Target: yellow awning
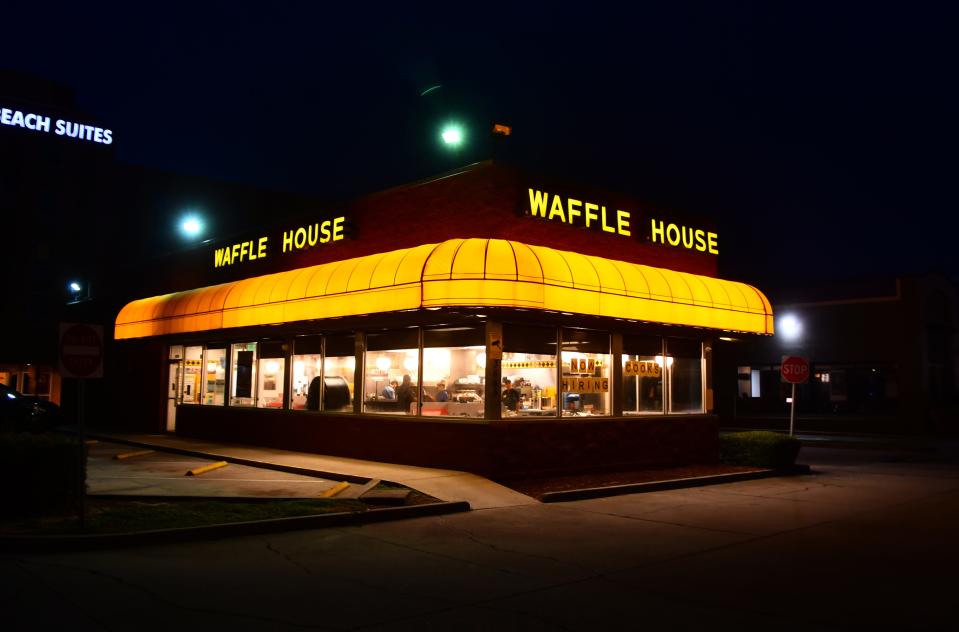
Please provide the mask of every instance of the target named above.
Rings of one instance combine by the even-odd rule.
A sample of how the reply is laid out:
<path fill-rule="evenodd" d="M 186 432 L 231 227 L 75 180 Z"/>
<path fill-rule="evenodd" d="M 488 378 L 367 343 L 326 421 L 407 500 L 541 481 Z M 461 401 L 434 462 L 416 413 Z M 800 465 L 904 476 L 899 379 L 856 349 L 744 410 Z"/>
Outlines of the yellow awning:
<path fill-rule="evenodd" d="M 450 240 L 246 279 L 229 283 L 133 301 L 123 308 L 116 319 L 115 339 L 126 339 L 416 309 L 444 307 L 511 307 L 619 318 L 738 332 L 773 334 L 773 317 L 770 303 L 758 289 L 742 283 L 498 239 L 471 238 Z"/>

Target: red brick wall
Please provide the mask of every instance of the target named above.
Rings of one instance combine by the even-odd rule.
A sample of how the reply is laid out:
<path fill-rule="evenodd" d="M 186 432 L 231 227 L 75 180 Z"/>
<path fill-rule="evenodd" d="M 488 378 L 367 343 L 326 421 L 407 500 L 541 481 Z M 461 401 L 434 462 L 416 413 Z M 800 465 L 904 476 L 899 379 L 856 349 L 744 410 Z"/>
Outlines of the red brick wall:
<path fill-rule="evenodd" d="M 277 226 L 272 218 L 264 217 L 263 227 L 251 233 L 224 238 L 168 259 L 156 271 L 129 280 L 125 286 L 140 289 L 128 299 L 202 287 L 271 273 L 457 238 L 499 238 L 709 276 L 717 275 L 717 256 L 644 241 L 651 218 L 708 230 L 709 220 L 683 220 L 614 193 L 531 175 L 498 164 L 484 163 L 455 175 L 420 184 L 406 185 L 364 197 L 340 208 L 318 206 L 314 217 L 302 218 L 300 226 L 341 214 L 347 216 L 349 238 L 298 252 L 282 253 L 282 232 L 299 226 L 294 220 Z M 606 205 L 608 209 L 629 209 L 633 215 L 632 236 L 628 237 L 525 216 L 529 187 Z M 257 239 L 265 235 L 271 237 L 268 257 L 214 269 L 214 248 Z"/>
<path fill-rule="evenodd" d="M 182 436 L 379 461 L 470 471 L 493 476 L 512 476 L 593 471 L 620 468 L 654 468 L 718 462 L 718 438 L 716 420 L 711 417 L 634 418 L 593 421 L 536 422 L 480 424 L 418 421 L 396 418 L 326 415 L 268 410 L 181 406 L 177 415 L 177 433 Z"/>
<path fill-rule="evenodd" d="M 362 198 L 349 207 L 357 238 L 306 251 L 298 255 L 287 255 L 284 267 L 289 269 L 456 238 L 474 237 L 507 239 L 625 261 L 712 276 L 716 275 L 716 256 L 674 247 L 650 244 L 637 236 L 646 233 L 652 211 L 633 201 L 611 194 L 569 186 L 564 187 L 586 199 L 609 200 L 632 212 L 634 220 L 631 238 L 520 215 L 528 200 L 528 187 L 557 191 L 549 182 L 499 165 L 485 164 L 461 174 L 415 186 L 408 185 Z M 655 218 L 668 220 L 668 216 L 656 213 Z"/>

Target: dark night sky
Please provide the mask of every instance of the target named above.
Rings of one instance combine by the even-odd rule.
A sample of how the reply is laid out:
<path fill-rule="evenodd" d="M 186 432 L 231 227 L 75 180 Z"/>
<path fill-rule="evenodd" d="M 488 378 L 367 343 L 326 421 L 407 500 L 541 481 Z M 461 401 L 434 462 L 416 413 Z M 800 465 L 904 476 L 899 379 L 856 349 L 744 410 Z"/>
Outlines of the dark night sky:
<path fill-rule="evenodd" d="M 115 131 L 118 155 L 124 161 L 280 189 L 337 197 L 380 189 L 489 157 L 488 124 L 497 119 L 514 125 L 510 154 L 524 164 L 627 192 L 659 205 L 717 218 L 724 250 L 721 259 L 724 276 L 760 283 L 792 282 L 938 270 L 959 278 L 957 206 L 954 199 L 957 97 L 955 16 L 917 4 L 794 3 L 791 8 L 736 3 L 619 9 L 586 3 L 572 11 L 541 3 L 513 7 L 455 3 L 413 10 L 408 2 L 385 5 L 271 2 L 239 9 L 232 4 L 129 4 L 107 9 L 49 7 L 4 8 L 0 65 L 61 81 L 75 88 L 81 105 Z M 439 123 L 450 117 L 462 121 L 475 136 L 468 149 L 452 156 L 435 142 Z M 443 87 L 422 98 L 419 93 L 437 83 Z"/>

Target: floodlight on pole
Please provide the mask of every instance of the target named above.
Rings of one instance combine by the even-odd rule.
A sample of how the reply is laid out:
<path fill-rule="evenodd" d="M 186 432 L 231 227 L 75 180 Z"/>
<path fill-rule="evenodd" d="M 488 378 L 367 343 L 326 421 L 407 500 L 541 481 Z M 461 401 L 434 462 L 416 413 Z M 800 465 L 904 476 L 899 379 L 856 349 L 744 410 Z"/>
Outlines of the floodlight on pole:
<path fill-rule="evenodd" d="M 782 336 L 785 341 L 790 342 L 796 342 L 801 338 L 803 331 L 803 326 L 801 320 L 795 315 L 790 313 L 782 315 L 779 320 L 779 324 L 777 330 Z"/>
<path fill-rule="evenodd" d="M 448 124 L 443 127 L 441 134 L 441 137 L 445 145 L 452 148 L 458 148 L 464 141 L 465 136 L 463 128 L 457 124 Z"/>
<path fill-rule="evenodd" d="M 192 213 L 185 216 L 181 219 L 180 226 L 181 233 L 186 237 L 190 239 L 193 239 L 197 237 L 203 232 L 204 226 L 201 216 Z"/>

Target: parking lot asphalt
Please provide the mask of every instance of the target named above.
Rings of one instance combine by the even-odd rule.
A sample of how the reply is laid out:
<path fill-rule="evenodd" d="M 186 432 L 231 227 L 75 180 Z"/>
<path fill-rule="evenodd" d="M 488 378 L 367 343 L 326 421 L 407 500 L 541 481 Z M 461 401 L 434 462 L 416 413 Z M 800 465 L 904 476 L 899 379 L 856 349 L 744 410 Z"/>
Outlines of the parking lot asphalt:
<path fill-rule="evenodd" d="M 955 570 L 959 557 L 954 535 L 959 529 L 959 461 L 950 454 L 804 447 L 800 459 L 812 466 L 813 474 L 559 503 L 531 504 L 390 522 L 123 549 L 36 555 L 13 552 L 0 557 L 0 588 L 10 597 L 6 615 L 9 629 L 138 630 L 188 630 L 227 627 L 231 630 L 523 630 L 777 630 L 946 630 L 955 627 Z"/>
<path fill-rule="evenodd" d="M 114 459 L 116 455 L 140 452 L 145 449 L 102 440 L 88 444 L 87 480 L 88 494 L 97 495 L 249 498 L 316 498 L 343 481 L 234 464 L 210 471 L 198 476 L 186 476 L 189 470 L 211 464 L 212 460 L 157 451 L 122 459 Z M 378 483 L 378 478 L 365 483 L 353 482 L 344 490 L 336 494 L 336 498 L 356 498 Z"/>

